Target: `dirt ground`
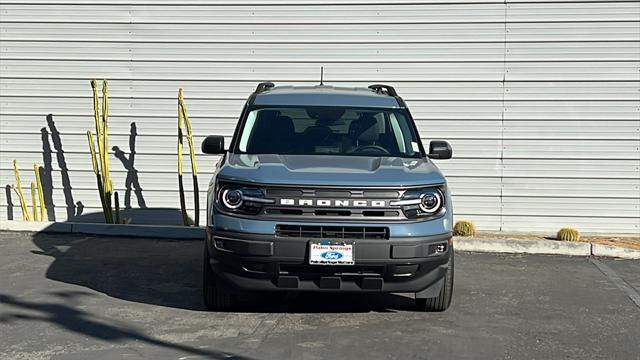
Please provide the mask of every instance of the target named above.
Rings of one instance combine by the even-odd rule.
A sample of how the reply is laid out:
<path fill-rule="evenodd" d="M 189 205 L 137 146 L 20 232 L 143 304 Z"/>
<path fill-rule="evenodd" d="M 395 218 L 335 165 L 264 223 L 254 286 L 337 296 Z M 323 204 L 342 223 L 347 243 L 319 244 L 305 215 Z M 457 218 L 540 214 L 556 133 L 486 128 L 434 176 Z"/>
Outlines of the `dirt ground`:
<path fill-rule="evenodd" d="M 581 235 L 580 240 L 582 242 L 588 242 L 622 247 L 640 250 L 640 235 L 636 236 L 632 235 L 609 235 L 611 236 L 587 234 L 585 235 Z M 503 240 L 555 240 L 555 234 L 520 233 L 489 232 L 479 231 L 472 239 Z"/>

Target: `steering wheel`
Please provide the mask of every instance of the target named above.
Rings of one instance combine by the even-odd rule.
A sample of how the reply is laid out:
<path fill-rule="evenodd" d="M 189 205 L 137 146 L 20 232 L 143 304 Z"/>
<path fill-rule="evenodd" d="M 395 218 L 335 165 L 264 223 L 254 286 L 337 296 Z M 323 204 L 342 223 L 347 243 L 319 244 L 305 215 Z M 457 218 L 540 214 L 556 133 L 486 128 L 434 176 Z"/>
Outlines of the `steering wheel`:
<path fill-rule="evenodd" d="M 353 149 L 353 153 L 359 153 L 371 151 L 378 152 L 384 155 L 389 155 L 390 153 L 388 150 L 381 146 L 377 145 L 364 145 L 357 147 L 354 151 Z"/>

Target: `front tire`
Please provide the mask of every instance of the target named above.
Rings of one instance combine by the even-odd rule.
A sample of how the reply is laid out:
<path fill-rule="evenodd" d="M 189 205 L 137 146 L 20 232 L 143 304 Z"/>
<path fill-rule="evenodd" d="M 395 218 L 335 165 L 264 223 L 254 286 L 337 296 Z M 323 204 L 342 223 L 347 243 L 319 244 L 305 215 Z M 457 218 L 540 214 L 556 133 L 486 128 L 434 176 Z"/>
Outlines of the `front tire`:
<path fill-rule="evenodd" d="M 454 256 L 452 248 L 444 279 L 444 282 L 438 296 L 431 298 L 416 298 L 416 305 L 419 310 L 427 312 L 441 312 L 447 310 L 451 303 L 452 299 L 454 279 Z"/>
<path fill-rule="evenodd" d="M 232 295 L 228 288 L 227 288 L 215 277 L 210 264 L 210 257 L 206 241 L 205 244 L 203 254 L 203 301 L 207 310 L 218 311 L 222 311 L 230 309 L 232 305 Z"/>

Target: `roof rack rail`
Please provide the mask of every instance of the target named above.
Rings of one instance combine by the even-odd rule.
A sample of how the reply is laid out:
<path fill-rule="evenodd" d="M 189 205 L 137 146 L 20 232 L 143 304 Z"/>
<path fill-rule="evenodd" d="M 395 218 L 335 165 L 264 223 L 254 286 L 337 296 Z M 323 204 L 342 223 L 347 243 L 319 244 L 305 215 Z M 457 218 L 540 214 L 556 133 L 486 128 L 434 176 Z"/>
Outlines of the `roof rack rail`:
<path fill-rule="evenodd" d="M 379 94 L 384 94 L 395 97 L 399 95 L 397 93 L 395 89 L 395 88 L 389 85 L 381 84 L 373 84 L 369 86 L 368 87 L 368 88 Z"/>
<path fill-rule="evenodd" d="M 274 83 L 270 82 L 262 82 L 260 83 L 259 83 L 254 92 L 256 93 L 260 93 L 274 87 L 275 86 Z"/>

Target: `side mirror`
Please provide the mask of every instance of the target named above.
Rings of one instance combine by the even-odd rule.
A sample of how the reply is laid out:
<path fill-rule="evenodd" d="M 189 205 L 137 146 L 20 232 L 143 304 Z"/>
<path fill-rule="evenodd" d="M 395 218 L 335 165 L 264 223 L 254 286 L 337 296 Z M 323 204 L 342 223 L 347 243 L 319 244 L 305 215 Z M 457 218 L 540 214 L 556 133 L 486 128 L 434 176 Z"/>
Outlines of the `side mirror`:
<path fill-rule="evenodd" d="M 430 142 L 429 146 L 429 150 L 428 157 L 432 159 L 439 159 L 443 160 L 452 158 L 452 149 L 449 143 L 445 141 L 435 140 Z"/>
<path fill-rule="evenodd" d="M 224 137 L 217 135 L 210 135 L 205 138 L 202 143 L 201 148 L 202 152 L 206 154 L 222 154 L 225 152 L 224 145 Z"/>

